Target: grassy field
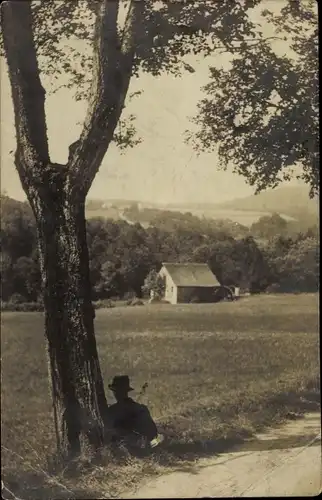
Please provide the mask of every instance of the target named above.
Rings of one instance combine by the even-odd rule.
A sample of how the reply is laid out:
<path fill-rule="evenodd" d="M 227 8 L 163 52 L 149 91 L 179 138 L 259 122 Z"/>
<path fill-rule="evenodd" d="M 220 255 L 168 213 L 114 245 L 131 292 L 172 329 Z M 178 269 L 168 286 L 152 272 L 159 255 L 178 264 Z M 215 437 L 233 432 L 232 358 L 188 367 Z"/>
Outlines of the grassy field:
<path fill-rule="evenodd" d="M 120 211 L 116 208 L 111 207 L 108 207 L 104 208 L 94 209 L 86 208 L 85 213 L 86 211 L 86 218 L 88 219 L 100 217 L 108 219 L 117 220 L 121 220 L 120 213 Z"/>
<path fill-rule="evenodd" d="M 210 220 L 223 220 L 228 219 L 232 221 L 246 226 L 250 226 L 264 215 L 271 215 L 272 212 L 244 210 L 237 210 L 225 208 L 226 209 L 219 209 L 221 208 L 207 210 L 190 208 L 189 212 L 198 217 L 205 217 Z M 99 217 L 116 221 L 122 220 L 121 213 L 117 208 L 108 207 L 106 208 L 92 209 L 86 208 L 86 218 L 89 219 Z M 179 211 L 183 213 L 187 212 L 189 210 L 182 207 L 180 207 L 171 209 L 174 211 Z M 149 221 L 139 222 L 144 228 L 149 227 Z M 281 216 L 288 220 L 294 220 L 293 218 L 282 213 Z M 160 209 L 160 214 L 162 213 Z"/>
<path fill-rule="evenodd" d="M 164 448 L 151 456 L 140 459 L 129 459 L 118 465 L 113 458 L 108 468 L 102 463 L 85 471 L 83 462 L 80 476 L 76 479 L 61 472 L 53 477 L 49 458 L 54 450 L 54 441 L 43 333 L 43 316 L 39 313 L 3 313 L 1 338 L 2 358 L 2 466 L 3 476 L 11 487 L 25 498 L 71 498 L 70 488 L 77 498 L 89 498 L 89 490 L 94 498 L 104 490 L 107 496 L 118 491 L 130 482 L 166 466 L 191 462 L 201 455 L 212 454 L 266 426 L 279 422 L 293 413 L 319 407 L 319 369 L 318 295 L 302 295 L 260 296 L 244 298 L 237 302 L 199 305 L 148 305 L 140 307 L 120 307 L 96 311 L 96 328 L 99 353 L 105 384 L 116 374 L 128 373 L 138 394 L 144 382 L 150 384 L 141 402 L 147 404 L 166 438 Z M 107 452 L 106 461 L 112 459 Z"/>

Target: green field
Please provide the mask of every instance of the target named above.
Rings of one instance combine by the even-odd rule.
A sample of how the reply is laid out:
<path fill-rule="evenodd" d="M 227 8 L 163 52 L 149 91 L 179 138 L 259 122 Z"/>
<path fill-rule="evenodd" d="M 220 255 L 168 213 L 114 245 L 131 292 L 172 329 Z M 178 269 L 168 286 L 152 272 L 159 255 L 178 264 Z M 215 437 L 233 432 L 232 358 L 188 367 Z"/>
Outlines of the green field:
<path fill-rule="evenodd" d="M 247 436 L 266 425 L 280 421 L 291 411 L 300 411 L 319 405 L 319 372 L 318 295 L 304 295 L 258 296 L 244 298 L 237 302 L 199 305 L 147 305 L 140 307 L 118 307 L 96 311 L 96 330 L 100 361 L 106 387 L 109 380 L 116 374 L 128 373 L 138 393 L 145 382 L 149 384 L 142 401 L 148 405 L 158 424 L 167 437 L 164 454 L 154 459 L 174 463 L 178 460 L 194 460 L 198 455 L 216 452 L 225 441 Z M 39 313 L 2 313 L 2 472 L 9 482 L 27 473 L 47 475 L 49 457 L 54 449 L 54 441 L 43 331 L 43 316 Z M 138 477 L 153 466 L 150 458 L 128 467 L 128 478 Z M 107 483 L 111 488 L 119 479 L 117 467 Z M 35 492 L 27 492 L 23 498 L 38 498 Z M 97 468 L 98 478 L 106 470 Z M 101 480 L 93 480 L 97 488 Z M 83 483 L 86 474 L 82 472 Z"/>

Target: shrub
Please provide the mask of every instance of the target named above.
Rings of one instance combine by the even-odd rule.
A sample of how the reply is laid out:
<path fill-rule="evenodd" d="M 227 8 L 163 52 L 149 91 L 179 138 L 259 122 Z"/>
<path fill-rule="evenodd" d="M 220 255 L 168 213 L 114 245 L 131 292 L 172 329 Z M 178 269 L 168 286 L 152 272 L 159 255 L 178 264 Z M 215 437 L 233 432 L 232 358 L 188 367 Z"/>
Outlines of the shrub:
<path fill-rule="evenodd" d="M 273 284 L 268 287 L 267 286 L 266 293 L 281 293 L 281 285 L 278 283 L 273 283 Z"/>
<path fill-rule="evenodd" d="M 93 302 L 93 305 L 94 309 L 109 308 L 111 308 L 115 307 L 115 303 L 110 299 L 106 299 L 108 300 L 100 300 Z"/>
<path fill-rule="evenodd" d="M 28 303 L 21 304 L 21 309 L 19 309 L 23 312 L 43 312 L 44 310 L 43 304 L 42 304 L 38 302 L 26 302 Z"/>
<path fill-rule="evenodd" d="M 154 297 L 158 298 L 162 298 L 164 296 L 165 290 L 165 279 L 160 276 L 159 275 L 156 271 L 155 269 L 152 269 L 146 277 L 142 289 L 143 293 L 148 296 L 151 296 L 151 292 L 155 293 L 154 294 Z"/>
<path fill-rule="evenodd" d="M 126 302 L 126 305 L 131 306 L 143 306 L 144 304 L 144 303 L 141 299 L 135 298 L 133 299 L 131 299 Z"/>
<path fill-rule="evenodd" d="M 42 304 L 41 303 L 33 302 L 28 302 L 18 303 L 10 301 L 6 302 L 1 302 L 1 311 L 4 312 L 6 311 L 11 312 L 42 312 L 44 309 Z"/>
<path fill-rule="evenodd" d="M 27 302 L 25 297 L 18 293 L 13 293 L 15 294 L 12 294 L 9 300 L 12 304 L 22 304 Z"/>
<path fill-rule="evenodd" d="M 9 308 L 9 306 L 10 304 L 12 308 L 12 304 L 11 304 L 7 302 L 1 301 L 1 310 L 2 312 L 7 311 L 13 310 Z"/>

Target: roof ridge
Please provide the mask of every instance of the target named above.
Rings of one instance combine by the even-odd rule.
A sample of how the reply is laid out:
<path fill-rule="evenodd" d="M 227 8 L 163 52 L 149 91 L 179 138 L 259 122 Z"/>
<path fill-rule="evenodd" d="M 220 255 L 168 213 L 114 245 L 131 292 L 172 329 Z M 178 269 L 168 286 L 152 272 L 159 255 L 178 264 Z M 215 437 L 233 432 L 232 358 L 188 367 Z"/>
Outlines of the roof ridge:
<path fill-rule="evenodd" d="M 207 263 L 191 262 L 180 263 L 174 262 L 163 262 L 162 265 L 172 265 L 185 266 L 198 265 L 203 266 L 207 266 L 209 267 Z"/>
<path fill-rule="evenodd" d="M 182 263 L 178 263 L 164 262 L 162 265 L 168 274 L 170 274 L 173 281 L 177 286 L 215 286 L 220 285 L 218 279 L 211 269 L 207 263 L 188 262 Z"/>

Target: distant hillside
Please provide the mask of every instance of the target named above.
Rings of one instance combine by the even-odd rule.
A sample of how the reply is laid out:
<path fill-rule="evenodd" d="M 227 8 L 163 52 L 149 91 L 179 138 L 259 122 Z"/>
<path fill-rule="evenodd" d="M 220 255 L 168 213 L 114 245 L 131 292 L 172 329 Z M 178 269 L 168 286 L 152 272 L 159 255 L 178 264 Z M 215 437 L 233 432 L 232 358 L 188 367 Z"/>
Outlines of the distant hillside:
<path fill-rule="evenodd" d="M 308 198 L 309 189 L 304 186 L 288 186 L 265 191 L 259 194 L 233 200 L 218 204 L 214 203 L 187 203 L 181 204 L 175 203 L 164 205 L 153 203 L 125 200 L 112 199 L 108 200 L 89 199 L 86 204 L 86 216 L 89 220 L 94 217 L 100 217 L 116 221 L 124 220 L 130 223 L 140 222 L 145 228 L 153 224 L 153 219 L 157 216 L 162 218 L 166 211 L 168 219 L 171 211 L 180 212 L 187 215 L 192 215 L 210 220 L 229 220 L 248 227 L 263 215 L 276 212 L 285 217 L 295 219 L 302 224 L 303 228 L 318 224 L 318 200 Z M 28 202 L 20 202 L 1 194 L 1 210 L 7 213 L 11 210 L 19 209 L 31 213 Z M 177 218 L 174 213 L 173 219 Z"/>
<path fill-rule="evenodd" d="M 288 187 L 282 187 L 265 191 L 257 195 L 252 195 L 244 198 L 236 199 L 217 205 L 217 207 L 238 210 L 264 212 L 276 212 L 285 214 L 295 218 L 301 217 L 304 215 L 318 216 L 318 199 L 309 199 L 309 191 L 307 187 L 298 186 Z"/>

